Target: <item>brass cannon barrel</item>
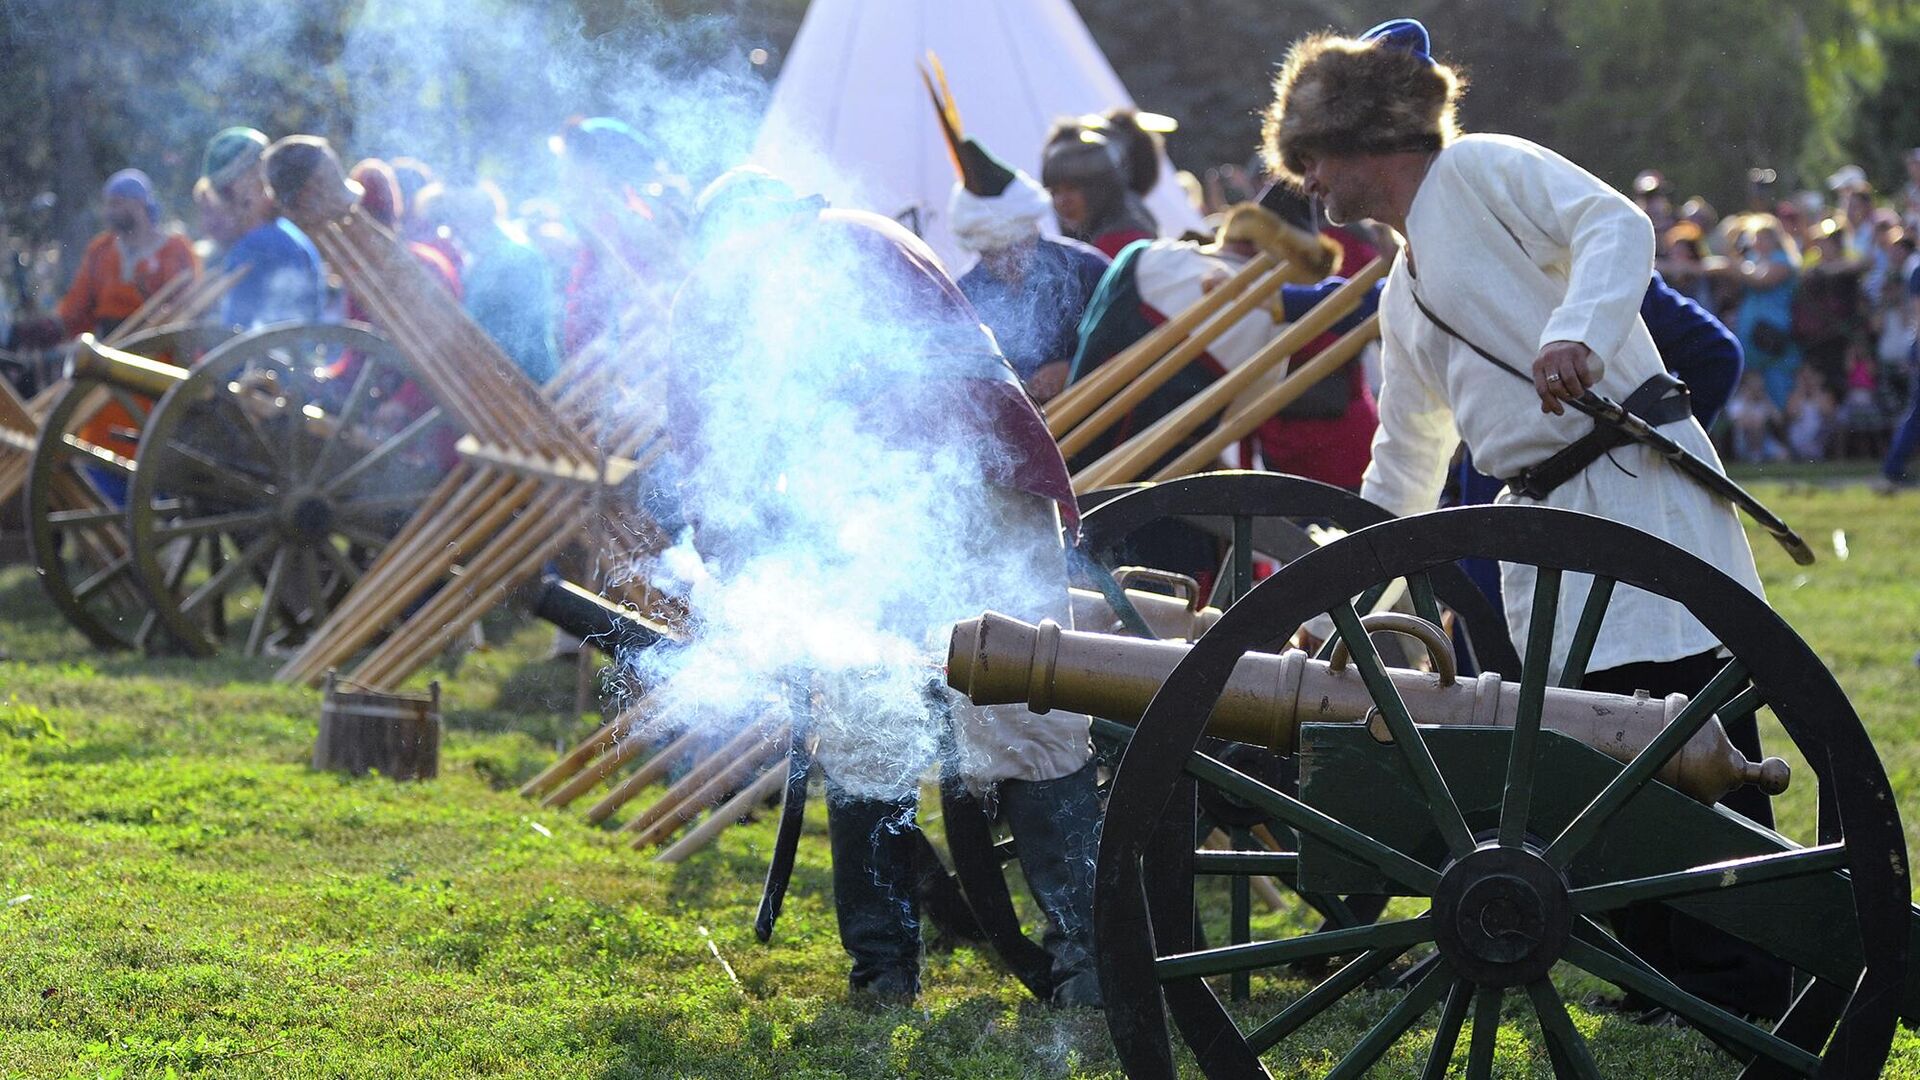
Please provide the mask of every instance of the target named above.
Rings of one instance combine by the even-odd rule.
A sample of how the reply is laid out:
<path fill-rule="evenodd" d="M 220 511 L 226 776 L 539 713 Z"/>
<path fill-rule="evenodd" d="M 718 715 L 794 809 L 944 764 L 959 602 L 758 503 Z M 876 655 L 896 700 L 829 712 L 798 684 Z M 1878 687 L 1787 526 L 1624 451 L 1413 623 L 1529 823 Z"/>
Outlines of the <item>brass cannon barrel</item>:
<path fill-rule="evenodd" d="M 1037 713 L 1060 707 L 1127 723 L 1136 723 L 1154 694 L 1192 647 L 1186 644 L 1063 630 L 1050 620 L 1036 626 L 990 612 L 955 625 L 948 658 L 947 683 L 979 705 L 1025 702 Z M 1314 659 L 1298 649 L 1279 654 L 1251 653 L 1242 656 L 1208 720 L 1208 734 L 1293 754 L 1299 723 L 1368 721 L 1374 704 L 1357 669 Z M 1624 762 L 1643 750 L 1686 704 L 1686 696 L 1615 695 L 1548 687 L 1541 724 Z M 1512 727 L 1518 709 L 1519 687 L 1490 672 L 1469 681 L 1455 680 L 1450 673 L 1395 668 L 1388 673 L 1417 724 Z M 1787 789 L 1790 773 L 1784 760 L 1751 763 L 1731 744 L 1717 718 L 1711 719 L 1657 774 L 1663 782 L 1703 802 L 1714 802 L 1744 783 L 1754 783 L 1771 796 Z"/>
<path fill-rule="evenodd" d="M 1136 589 L 1126 589 L 1125 594 L 1156 638 L 1189 640 L 1197 638 L 1218 621 L 1222 611 L 1213 607 L 1195 608 L 1175 597 Z M 1075 627 L 1080 631 L 1098 633 L 1119 633 L 1125 628 L 1118 615 L 1102 594 L 1093 590 L 1074 588 L 1069 591 Z"/>
<path fill-rule="evenodd" d="M 81 334 L 68 363 L 68 377 L 74 379 L 91 379 L 157 399 L 189 376 L 189 370 L 102 344 L 92 334 Z"/>

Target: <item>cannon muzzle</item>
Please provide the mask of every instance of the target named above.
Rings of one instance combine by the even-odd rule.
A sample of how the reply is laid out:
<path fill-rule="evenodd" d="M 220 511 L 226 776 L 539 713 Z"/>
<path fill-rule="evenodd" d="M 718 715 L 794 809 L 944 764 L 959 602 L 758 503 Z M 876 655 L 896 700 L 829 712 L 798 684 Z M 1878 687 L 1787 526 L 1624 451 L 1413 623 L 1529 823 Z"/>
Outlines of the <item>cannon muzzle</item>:
<path fill-rule="evenodd" d="M 1064 630 L 1051 620 L 1034 625 L 991 612 L 956 625 L 950 641 L 947 683 L 979 705 L 1025 702 L 1037 713 L 1060 707 L 1130 724 L 1138 721 L 1151 698 L 1191 648 L 1188 644 Z M 1313 659 L 1298 649 L 1281 654 L 1250 652 L 1239 660 L 1208 721 L 1207 734 L 1292 755 L 1300 723 L 1362 723 L 1374 719 L 1374 703 L 1356 667 Z M 1541 724 L 1625 763 L 1646 747 L 1686 704 L 1686 696 L 1615 695 L 1547 687 Z M 1512 727 L 1519 707 L 1519 687 L 1490 672 L 1469 681 L 1455 679 L 1448 656 L 1435 672 L 1393 668 L 1389 676 L 1418 725 Z M 1751 763 L 1730 742 L 1717 718 L 1710 720 L 1658 774 L 1659 780 L 1709 804 L 1749 782 L 1771 795 L 1785 791 L 1791 775 L 1785 762 L 1777 758 Z M 1444 636 L 1434 627 L 1424 638 L 1444 644 Z M 1373 731 L 1384 741 L 1391 737 L 1376 719 Z"/>
<path fill-rule="evenodd" d="M 67 364 L 67 378 L 94 380 L 156 399 L 189 376 L 189 370 L 101 344 L 92 334 L 81 334 Z"/>
<path fill-rule="evenodd" d="M 533 610 L 537 616 L 611 655 L 647 648 L 664 640 L 676 640 L 678 635 L 666 624 L 620 606 L 560 578 L 551 576 L 544 579 Z"/>

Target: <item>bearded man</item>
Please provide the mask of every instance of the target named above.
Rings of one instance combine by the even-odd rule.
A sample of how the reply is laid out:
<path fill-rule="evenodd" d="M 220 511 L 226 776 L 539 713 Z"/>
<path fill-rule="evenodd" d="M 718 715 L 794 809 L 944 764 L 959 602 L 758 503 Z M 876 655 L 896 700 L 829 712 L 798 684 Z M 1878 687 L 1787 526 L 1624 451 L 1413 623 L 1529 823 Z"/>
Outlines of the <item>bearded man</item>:
<path fill-rule="evenodd" d="M 1626 405 L 1694 455 L 1718 465 L 1714 449 L 1664 365 L 1639 311 L 1652 273 L 1654 238 L 1651 222 L 1629 199 L 1549 149 L 1508 135 L 1462 135 L 1454 116 L 1465 80 L 1432 56 L 1425 27 L 1400 18 L 1353 38 L 1321 33 L 1296 43 L 1283 65 L 1264 127 L 1264 150 L 1274 171 L 1319 199 L 1335 224 L 1370 219 L 1394 228 L 1406 241 L 1382 295 L 1383 367 L 1379 424 L 1361 494 L 1400 515 L 1433 509 L 1456 443 L 1465 441 L 1479 469 L 1510 480 L 1500 502 L 1531 501 L 1605 516 L 1662 537 L 1715 565 L 1758 594 L 1760 585 L 1750 549 L 1733 509 L 1643 445 L 1610 443 L 1565 404 L 1594 389 Z M 1719 641 L 1679 605 L 1624 585 L 1614 596 L 1582 684 L 1589 690 L 1696 693 L 1721 666 Z M 1709 927 L 1656 904 L 1616 912 L 1613 923 L 1626 943 L 1686 989 L 1741 1012 L 1778 1017 L 1787 1005 L 1788 974 L 1777 962 Z M 1504 564 L 1502 585 L 1514 641 L 1526 640 L 1535 570 Z M 1591 581 L 1572 574 L 1561 597 L 1553 656 L 1564 657 Z M 1773 824 L 1765 796 L 1747 787 L 1724 801 L 1761 825 Z M 1727 725 L 1730 738 L 1752 759 L 1761 753 L 1750 718 Z M 1531 368 L 1532 385 L 1499 369 L 1482 352 Z"/>

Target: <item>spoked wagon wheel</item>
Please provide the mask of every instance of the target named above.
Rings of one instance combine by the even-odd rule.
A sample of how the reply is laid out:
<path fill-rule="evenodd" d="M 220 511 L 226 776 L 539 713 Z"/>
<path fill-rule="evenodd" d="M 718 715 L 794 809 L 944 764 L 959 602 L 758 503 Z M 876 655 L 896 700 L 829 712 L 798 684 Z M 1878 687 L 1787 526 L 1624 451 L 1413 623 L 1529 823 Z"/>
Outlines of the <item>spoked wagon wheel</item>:
<path fill-rule="evenodd" d="M 152 597 L 160 627 L 196 656 L 214 653 L 231 626 L 249 655 L 297 644 L 320 623 L 446 471 L 445 423 L 410 380 L 407 362 L 389 341 L 363 325 L 294 325 L 251 332 L 216 349 L 158 403 L 143 433 L 128 505 L 135 577 Z"/>
<path fill-rule="evenodd" d="M 1388 521 L 1301 557 L 1246 596 L 1181 661 L 1144 714 L 1113 783 L 1098 863 L 1096 934 L 1109 1026 L 1126 1071 L 1136 1078 L 1174 1075 L 1162 1004 L 1209 1077 L 1264 1077 L 1260 1057 L 1412 950 L 1429 951 L 1409 989 L 1388 991 L 1377 1018 L 1328 1076 L 1357 1077 L 1438 1008 L 1423 1076 L 1445 1076 L 1471 1015 L 1465 1076 L 1489 1078 L 1500 1016 L 1536 1015 L 1556 1076 L 1639 1075 L 1645 1063 L 1626 1061 L 1605 1072 L 1569 1017 L 1551 971 L 1561 963 L 1664 1006 L 1757 1076 L 1878 1076 L 1906 988 L 1909 892 L 1903 837 L 1888 780 L 1849 701 L 1812 652 L 1761 600 L 1709 565 L 1663 541 L 1607 520 L 1538 507 L 1481 507 Z M 1514 728 L 1421 727 L 1382 667 L 1352 602 L 1385 578 L 1427 574 L 1467 555 L 1538 567 L 1540 573 Z M 1677 601 L 1720 639 L 1733 656 L 1629 765 L 1539 727 L 1549 670 L 1562 670 L 1556 685 L 1578 684 L 1616 583 Z M 1325 612 L 1341 629 L 1385 731 L 1352 724 L 1304 724 L 1298 734 L 1304 782 L 1298 799 L 1200 753 L 1205 724 L 1234 665 L 1272 632 Z M 1415 915 L 1351 929 L 1213 949 L 1189 947 L 1192 913 L 1144 886 L 1172 858 L 1231 875 L 1289 863 L 1305 882 L 1370 880 L 1425 907 Z M 1711 716 L 1737 718 L 1769 706 L 1816 773 L 1820 844 L 1809 849 L 1651 780 Z M 1784 1020 L 1771 1031 L 1677 987 L 1602 925 L 1604 912 L 1658 901 L 1741 939 L 1811 978 Z M 1217 789 L 1261 809 L 1301 833 L 1302 851 L 1289 859 L 1192 851 L 1190 784 Z M 1291 1002 L 1268 983 L 1237 1019 L 1207 980 L 1242 971 L 1258 979 L 1335 957 L 1352 959 Z M 1561 590 L 1586 593 L 1566 651 L 1556 656 L 1552 628 Z"/>
<path fill-rule="evenodd" d="M 151 604 L 137 584 L 123 506 L 135 464 L 131 453 L 154 402 L 136 388 L 78 373 L 43 418 L 25 492 L 30 547 L 38 575 L 53 604 L 96 648 L 111 649 L 142 647 L 150 643 L 157 623 Z M 199 353 L 232 336 L 225 328 L 200 325 L 164 327 L 133 336 L 119 346 L 125 351 L 154 359 L 178 376 Z"/>
<path fill-rule="evenodd" d="M 1123 559 L 1127 540 L 1156 523 L 1179 521 L 1228 544 L 1228 558 L 1214 595 L 1221 607 L 1252 588 L 1255 556 L 1283 564 L 1318 546 L 1304 526 L 1313 521 L 1352 531 L 1392 518 L 1390 513 L 1346 490 L 1297 476 L 1234 470 L 1106 490 L 1083 499 L 1082 551 L 1088 554 L 1090 574 L 1109 574 Z M 1005 872 L 1017 864 L 1014 846 L 955 777 L 946 777 L 941 787 L 946 841 L 961 888 L 994 949 L 1016 976 L 1042 1001 L 1051 994 L 1050 960 L 1045 949 L 1023 928 Z M 1433 587 L 1416 593 L 1416 605 L 1438 622 L 1442 607 L 1457 614 L 1473 632 L 1474 651 L 1484 666 L 1512 673 L 1520 667 L 1500 616 L 1458 568 L 1447 567 L 1431 575 Z M 1285 828 L 1272 829 L 1267 816 L 1228 798 L 1212 798 L 1195 830 L 1205 837 L 1220 829 L 1237 848 L 1286 843 Z M 1208 740 L 1208 748 L 1292 791 L 1291 764 L 1261 749 Z M 1243 874 L 1228 881 L 1231 907 L 1227 937 L 1232 943 L 1250 940 L 1252 880 Z M 1308 892 L 1301 898 L 1333 926 L 1362 922 L 1339 897 Z M 1094 736 L 1104 756 L 1116 757 L 1132 732 L 1122 724 L 1095 720 Z M 1191 874 L 1155 876 L 1153 887 L 1192 890 Z M 1270 647 L 1291 637 L 1298 624 L 1277 631 Z M 1145 624 L 1134 624 L 1135 634 L 1152 636 Z M 1235 996 L 1245 996 L 1244 980 L 1235 982 Z M 1274 875 L 1291 885 L 1291 874 Z"/>

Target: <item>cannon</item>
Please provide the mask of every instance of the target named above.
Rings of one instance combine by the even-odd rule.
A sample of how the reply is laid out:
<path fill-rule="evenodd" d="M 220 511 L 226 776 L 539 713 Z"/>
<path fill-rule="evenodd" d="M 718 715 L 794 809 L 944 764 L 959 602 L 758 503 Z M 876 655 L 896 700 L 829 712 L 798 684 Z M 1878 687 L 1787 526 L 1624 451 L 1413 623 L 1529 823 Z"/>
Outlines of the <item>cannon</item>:
<path fill-rule="evenodd" d="M 415 402 L 406 419 L 383 409 L 411 382 L 409 368 L 387 340 L 366 326 L 349 324 L 271 327 L 236 336 L 195 328 L 148 340 L 148 352 L 187 359 L 206 349 L 188 368 L 83 338 L 69 364 L 69 387 L 48 415 L 28 485 L 36 563 L 56 604 L 96 644 L 106 648 L 166 645 L 198 656 L 217 652 L 230 629 L 244 628 L 245 652 L 292 646 L 305 638 L 376 555 L 442 472 L 431 442 L 444 427 L 430 402 Z M 135 453 L 85 440 L 77 425 L 104 401 L 118 402 L 138 421 Z M 90 474 L 115 479 L 122 491 L 75 510 L 54 505 Z"/>
<path fill-rule="evenodd" d="M 1560 962 L 1650 999 L 1691 1025 L 1753 1075 L 1878 1076 L 1898 1016 L 1920 1012 L 1906 964 L 1914 928 L 1903 834 L 1887 777 L 1845 695 L 1810 650 L 1759 598 L 1690 554 L 1619 524 L 1555 509 L 1507 506 L 1450 510 L 1377 524 L 1298 558 L 1252 591 L 1164 672 L 1119 695 L 1089 654 L 1068 649 L 1029 687 L 1138 718 L 1111 788 L 1097 871 L 1096 930 L 1110 1030 L 1124 1066 L 1136 1078 L 1174 1075 L 1167 1016 L 1209 1077 L 1266 1076 L 1261 1056 L 1411 953 L 1420 957 L 1329 1076 L 1358 1077 L 1429 1012 L 1440 1011 L 1424 1075 L 1444 1075 L 1471 1015 L 1466 1075 L 1491 1076 L 1494 1031 L 1510 1000 L 1536 1015 L 1556 1076 L 1601 1076 L 1550 975 Z M 1514 695 L 1462 724 L 1441 702 L 1473 695 L 1479 686 L 1385 667 L 1353 599 L 1388 579 L 1416 580 L 1473 554 L 1538 568 L 1531 633 Z M 1573 695 L 1615 587 L 1643 588 L 1681 604 L 1719 637 L 1730 657 L 1721 671 L 1682 704 L 1627 696 L 1605 702 L 1636 718 L 1627 739 L 1556 721 L 1596 701 Z M 1787 1016 L 1767 1028 L 1683 990 L 1606 929 L 1603 914 L 1631 903 L 1664 903 L 1781 959 L 1803 976 Z M 1288 872 L 1305 888 L 1411 896 L 1413 916 L 1315 934 L 1208 948 L 1197 936 L 1193 890 L 1150 890 L 1146 880 Z M 1817 843 L 1807 847 L 1703 801 L 1737 777 L 1777 790 L 1788 780 L 1783 766 L 1698 753 L 1715 717 L 1727 719 L 1769 707 L 1808 764 L 1819 810 Z M 1297 853 L 1195 850 L 1195 795 L 1204 788 L 1259 808 L 1301 836 Z M 956 631 L 954 683 L 990 688 L 1019 674 L 1022 642 L 1046 654 L 1045 634 L 1010 635 L 1011 650 L 974 651 L 997 633 L 984 622 Z M 1351 679 L 1369 702 L 1360 716 L 1287 697 L 1283 684 L 1251 694 L 1260 703 L 1243 714 L 1239 671 L 1275 673 L 1287 665 L 1326 688 Z M 1203 751 L 1209 733 L 1291 748 L 1301 777 L 1296 797 Z M 1349 667 L 1259 656 L 1277 631 L 1329 614 L 1350 654 Z M 1561 591 L 1586 588 L 1566 651 L 1556 656 L 1553 629 Z M 1252 1005 L 1230 1009 L 1208 980 L 1250 974 L 1261 988 Z M 1296 966 L 1349 958 L 1305 993 L 1284 997 Z M 1137 645 L 1105 643 L 1106 657 L 1136 657 Z"/>
<path fill-rule="evenodd" d="M 1116 578 L 1135 579 L 1127 570 L 1107 571 L 1133 560 L 1135 539 L 1173 523 L 1211 541 L 1212 603 L 1224 607 L 1253 587 L 1256 560 L 1283 564 L 1319 547 L 1309 524 L 1358 529 L 1392 519 L 1390 513 L 1346 490 L 1300 477 L 1260 472 L 1223 471 L 1158 483 L 1128 485 L 1082 495 L 1083 518 L 1077 575 L 1083 585 L 1100 585 L 1098 608 L 1088 602 L 1096 592 L 1075 589 L 1075 628 L 1117 630 L 1139 638 L 1191 640 L 1210 628 L 1217 615 L 1173 627 L 1153 626 L 1152 612 L 1142 606 L 1128 619 L 1115 611 Z M 1011 898 L 1019 889 L 1012 846 L 982 804 L 950 775 L 940 786 L 945 838 L 960 883 L 993 948 L 1009 969 L 1043 1001 L 1050 993 L 1050 960 L 1038 939 L 1023 927 Z M 1500 616 L 1458 568 L 1441 568 L 1413 590 L 1400 590 L 1403 606 L 1457 626 L 1460 657 L 1472 670 L 1517 673 L 1520 667 Z M 1287 886 L 1332 926 L 1358 925 L 1379 901 L 1299 889 L 1289 873 L 1234 877 L 1226 885 L 1227 941 L 1250 941 L 1253 900 L 1263 897 L 1269 909 L 1292 906 L 1268 880 Z M 1199 810 L 1198 832 L 1220 844 L 1284 849 L 1291 843 L 1285 825 L 1228 798 L 1209 798 Z M 1212 739 L 1209 749 L 1291 791 L 1291 761 Z M 1132 732 L 1120 724 L 1097 723 L 1093 732 L 1097 749 L 1110 761 L 1117 761 Z M 1360 599 L 1361 610 L 1396 606 L 1385 586 Z M 1169 876 L 1150 879 L 1148 889 L 1190 890 L 1193 882 Z M 1230 993 L 1243 998 L 1249 988 L 1236 978 Z M 1295 632 L 1289 628 L 1275 635 L 1282 643 Z M 1187 564 L 1179 569 L 1196 573 L 1204 568 Z"/>

